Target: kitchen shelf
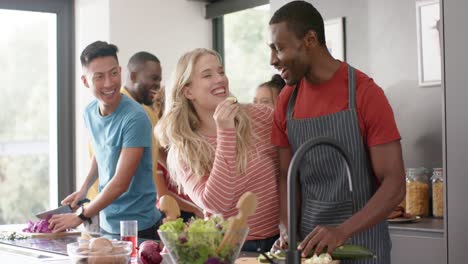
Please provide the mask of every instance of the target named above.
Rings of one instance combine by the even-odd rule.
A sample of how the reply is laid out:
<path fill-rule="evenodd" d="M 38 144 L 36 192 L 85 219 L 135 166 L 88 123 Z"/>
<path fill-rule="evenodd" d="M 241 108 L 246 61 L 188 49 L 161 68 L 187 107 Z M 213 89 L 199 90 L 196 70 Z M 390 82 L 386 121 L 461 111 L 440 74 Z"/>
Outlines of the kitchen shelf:
<path fill-rule="evenodd" d="M 407 231 L 423 232 L 438 233 L 443 234 L 444 232 L 444 219 L 438 218 L 433 218 L 430 217 L 426 218 L 422 218 L 419 222 L 413 223 L 389 223 L 389 227 L 390 231 L 396 230 Z"/>

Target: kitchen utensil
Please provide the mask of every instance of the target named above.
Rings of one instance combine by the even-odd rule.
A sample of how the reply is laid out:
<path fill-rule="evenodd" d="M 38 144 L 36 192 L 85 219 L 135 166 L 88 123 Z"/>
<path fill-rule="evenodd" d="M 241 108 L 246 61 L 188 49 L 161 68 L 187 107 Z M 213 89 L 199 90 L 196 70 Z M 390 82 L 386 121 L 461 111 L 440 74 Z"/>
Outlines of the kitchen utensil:
<path fill-rule="evenodd" d="M 70 205 L 64 205 L 55 209 L 49 210 L 36 214 L 36 218 L 37 217 L 40 219 L 45 219 L 50 216 L 53 215 L 58 214 L 69 213 L 73 212 L 73 210 Z M 83 199 L 79 201 L 78 201 L 77 205 L 80 206 L 85 203 L 90 202 L 90 200 L 86 198 Z"/>
<path fill-rule="evenodd" d="M 181 214 L 180 209 L 177 202 L 172 196 L 168 195 L 164 195 L 160 198 L 159 203 L 159 209 L 165 214 L 165 218 L 163 220 L 164 223 L 168 221 L 174 221 L 178 219 L 176 218 L 179 218 Z"/>
<path fill-rule="evenodd" d="M 257 198 L 255 194 L 251 192 L 246 192 L 240 197 L 236 206 L 238 209 L 238 214 L 228 219 L 228 224 L 227 229 L 222 241 L 217 249 L 218 253 L 223 247 L 230 246 L 234 245 L 242 240 L 242 237 L 238 234 L 242 234 L 238 231 L 248 228 L 247 223 L 248 217 L 254 214 L 257 206 Z"/>

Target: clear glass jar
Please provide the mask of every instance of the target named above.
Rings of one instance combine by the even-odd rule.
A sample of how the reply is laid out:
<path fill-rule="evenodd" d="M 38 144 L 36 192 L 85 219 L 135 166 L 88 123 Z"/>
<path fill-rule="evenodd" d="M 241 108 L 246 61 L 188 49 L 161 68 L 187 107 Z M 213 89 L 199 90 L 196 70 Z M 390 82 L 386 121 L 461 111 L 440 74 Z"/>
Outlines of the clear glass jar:
<path fill-rule="evenodd" d="M 407 213 L 413 216 L 429 216 L 429 181 L 426 172 L 426 168 L 420 167 L 422 168 L 408 168 L 406 171 L 406 213 Z"/>
<path fill-rule="evenodd" d="M 443 169 L 441 168 L 434 168 L 433 170 L 433 174 L 431 179 L 432 181 L 432 194 L 433 212 L 433 216 L 436 217 L 443 217 L 444 211 L 444 201 L 443 197 L 444 193 L 443 174 Z"/>

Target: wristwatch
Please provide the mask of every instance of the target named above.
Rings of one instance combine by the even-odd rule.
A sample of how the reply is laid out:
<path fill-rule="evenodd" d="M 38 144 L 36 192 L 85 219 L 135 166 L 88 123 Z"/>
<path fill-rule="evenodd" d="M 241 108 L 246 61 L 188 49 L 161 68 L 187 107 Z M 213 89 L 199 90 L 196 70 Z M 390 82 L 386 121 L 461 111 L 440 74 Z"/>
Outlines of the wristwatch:
<path fill-rule="evenodd" d="M 76 214 L 83 222 L 87 222 L 88 224 L 92 224 L 92 222 L 91 218 L 85 216 L 84 213 L 84 207 L 83 205 L 81 206 L 76 210 Z"/>

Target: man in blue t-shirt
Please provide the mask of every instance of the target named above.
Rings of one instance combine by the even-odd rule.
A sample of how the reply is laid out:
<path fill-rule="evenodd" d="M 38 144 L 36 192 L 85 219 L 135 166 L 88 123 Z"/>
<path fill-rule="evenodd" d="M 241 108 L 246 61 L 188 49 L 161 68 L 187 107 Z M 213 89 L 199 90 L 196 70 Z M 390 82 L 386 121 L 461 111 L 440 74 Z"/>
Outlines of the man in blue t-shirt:
<path fill-rule="evenodd" d="M 99 194 L 87 207 L 81 207 L 74 213 L 55 215 L 49 220 L 51 229 L 56 232 L 75 227 L 84 222 L 89 221 L 92 216 L 100 213 L 100 226 L 102 231 L 113 234 L 120 234 L 119 224 L 121 220 L 138 220 L 139 237 L 151 239 L 158 239 L 156 232 L 161 222 L 161 213 L 155 208 L 156 196 L 156 190 L 152 175 L 152 155 L 151 151 L 152 129 L 150 121 L 142 106 L 125 95 L 120 93 L 121 83 L 121 68 L 118 62 L 117 54 L 118 48 L 114 45 L 99 40 L 85 47 L 80 57 L 83 70 L 82 80 L 85 86 L 90 89 L 96 99 L 87 106 L 84 113 L 84 120 L 91 137 L 94 154 L 88 175 L 81 188 L 64 199 L 61 204 L 70 204 L 73 208 L 77 208 L 77 202 L 85 196 L 90 186 L 99 178 Z"/>

